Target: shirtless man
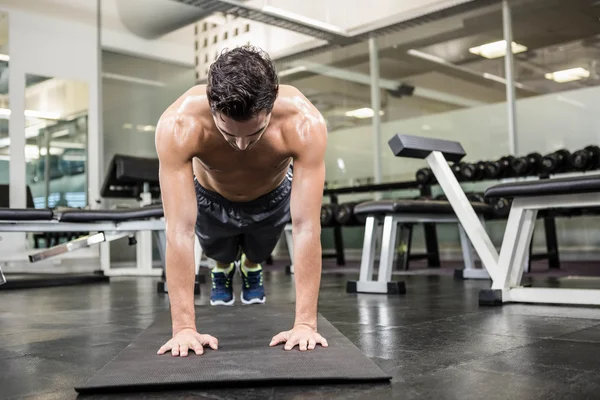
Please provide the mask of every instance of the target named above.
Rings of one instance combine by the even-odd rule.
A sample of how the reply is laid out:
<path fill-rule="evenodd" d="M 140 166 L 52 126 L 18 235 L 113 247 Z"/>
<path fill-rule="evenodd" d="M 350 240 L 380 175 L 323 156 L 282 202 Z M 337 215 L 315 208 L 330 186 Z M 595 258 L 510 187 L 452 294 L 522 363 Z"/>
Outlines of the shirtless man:
<path fill-rule="evenodd" d="M 265 53 L 249 45 L 224 52 L 211 66 L 207 85 L 193 87 L 171 105 L 160 118 L 156 134 L 156 147 L 160 162 L 160 182 L 166 222 L 166 276 L 169 287 L 173 337 L 159 349 L 158 354 L 170 352 L 174 356 L 187 356 L 190 349 L 197 355 L 203 354 L 203 346 L 218 349 L 218 339 L 205 333 L 211 329 L 207 326 L 196 327 L 193 295 L 195 275 L 194 260 L 194 236 L 197 235 L 207 257 L 217 261 L 212 273 L 211 305 L 231 305 L 235 301 L 233 278 L 239 265 L 242 287 L 241 301 L 246 304 L 265 302 L 261 263 L 271 254 L 287 222 L 292 218 L 296 293 L 295 324 L 271 338 L 270 347 L 284 342 L 286 351 L 298 345 L 301 350 L 312 350 L 319 344 L 325 348 L 328 342 L 317 331 L 317 306 L 321 274 L 320 211 L 325 175 L 324 159 L 327 139 L 326 123 L 315 107 L 295 87 L 279 86 L 274 66 Z"/>

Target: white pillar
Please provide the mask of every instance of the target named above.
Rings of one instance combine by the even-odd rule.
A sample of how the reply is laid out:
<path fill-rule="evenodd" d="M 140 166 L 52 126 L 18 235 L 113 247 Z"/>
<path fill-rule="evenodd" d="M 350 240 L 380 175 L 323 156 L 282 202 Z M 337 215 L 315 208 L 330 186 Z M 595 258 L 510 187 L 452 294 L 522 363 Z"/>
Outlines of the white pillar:
<path fill-rule="evenodd" d="M 516 106 L 515 100 L 516 102 L 514 79 L 514 58 L 512 50 L 513 35 L 512 34 L 512 24 L 510 7 L 507 0 L 502 1 L 504 41 L 506 41 L 505 72 L 507 109 L 508 119 L 508 136 L 509 150 L 510 154 L 517 155 L 517 139 Z"/>
<path fill-rule="evenodd" d="M 372 118 L 373 134 L 373 147 L 374 169 L 374 175 L 375 183 L 381 183 L 382 177 L 381 152 L 381 119 L 380 115 L 381 105 L 379 79 L 380 81 L 380 75 L 377 43 L 375 37 L 370 37 L 369 42 L 370 72 L 371 84 L 371 103 L 374 114 Z M 379 193 L 376 193 L 376 198 L 378 198 Z"/>

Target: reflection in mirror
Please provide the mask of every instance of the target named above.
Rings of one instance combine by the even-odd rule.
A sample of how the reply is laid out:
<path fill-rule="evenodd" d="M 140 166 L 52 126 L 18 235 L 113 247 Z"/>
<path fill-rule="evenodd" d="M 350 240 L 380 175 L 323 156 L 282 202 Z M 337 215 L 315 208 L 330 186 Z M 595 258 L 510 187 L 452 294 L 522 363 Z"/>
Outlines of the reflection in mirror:
<path fill-rule="evenodd" d="M 7 195 L 0 195 L 0 207 L 8 207 L 8 192 L 7 187 L 9 180 L 10 143 L 8 125 L 9 127 L 9 118 L 10 114 L 8 85 L 9 81 L 9 68 L 8 29 L 8 13 L 4 12 L 0 12 L 0 186 L 4 185 L 5 190 L 0 189 L 0 193 L 4 193 Z"/>
<path fill-rule="evenodd" d="M 25 151 L 27 184 L 31 191 L 33 206 L 37 208 L 82 207 L 87 206 L 87 180 L 86 167 L 87 163 L 88 101 L 88 88 L 86 83 L 66 79 L 33 75 L 27 75 L 25 95 L 25 130 L 26 142 Z"/>

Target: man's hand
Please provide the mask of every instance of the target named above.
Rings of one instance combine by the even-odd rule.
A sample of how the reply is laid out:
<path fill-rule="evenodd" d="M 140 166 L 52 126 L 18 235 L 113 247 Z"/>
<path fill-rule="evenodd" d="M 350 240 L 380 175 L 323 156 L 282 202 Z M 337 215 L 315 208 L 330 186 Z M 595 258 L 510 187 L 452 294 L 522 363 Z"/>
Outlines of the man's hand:
<path fill-rule="evenodd" d="M 327 340 L 323 337 L 314 329 L 306 325 L 296 325 L 290 330 L 281 332 L 272 338 L 270 345 L 272 347 L 285 342 L 284 350 L 292 350 L 297 344 L 301 351 L 311 350 L 315 348 L 316 344 L 320 344 L 324 347 L 328 347 Z"/>
<path fill-rule="evenodd" d="M 204 351 L 204 345 L 209 345 L 211 349 L 218 350 L 218 340 L 211 335 L 198 333 L 195 329 L 183 329 L 173 336 L 173 338 L 160 348 L 157 354 L 161 355 L 166 352 L 171 351 L 172 356 L 180 356 L 184 357 L 188 355 L 188 350 L 192 350 L 197 355 L 202 355 Z"/>

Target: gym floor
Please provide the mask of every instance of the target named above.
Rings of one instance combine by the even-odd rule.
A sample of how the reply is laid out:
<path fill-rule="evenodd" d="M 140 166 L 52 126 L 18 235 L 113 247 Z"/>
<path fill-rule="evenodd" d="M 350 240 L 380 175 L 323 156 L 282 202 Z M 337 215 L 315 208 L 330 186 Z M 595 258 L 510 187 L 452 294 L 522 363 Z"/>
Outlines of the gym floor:
<path fill-rule="evenodd" d="M 600 391 L 600 308 L 519 305 L 509 305 L 499 308 L 480 308 L 477 304 L 478 289 L 488 286 L 487 282 L 453 280 L 449 273 L 404 276 L 409 294 L 404 296 L 350 295 L 345 293 L 346 280 L 357 278 L 354 272 L 344 274 L 327 272 L 323 276 L 319 312 L 385 371 L 394 376 L 391 384 L 276 387 L 244 389 L 224 389 L 81 397 L 98 399 L 111 398 L 285 399 L 365 399 L 399 398 L 404 399 L 520 399 L 597 398 Z M 0 399 L 28 398 L 43 399 L 65 399 L 78 397 L 72 387 L 85 381 L 108 362 L 153 321 L 155 315 L 168 309 L 168 297 L 156 293 L 156 278 L 118 278 L 107 284 L 0 292 Z M 294 301 L 293 281 L 277 266 L 268 267 L 265 283 L 269 302 L 289 303 Z M 206 283 L 197 304 L 207 305 L 208 288 Z M 536 283 L 557 285 L 564 281 L 542 277 Z M 590 285 L 590 281 L 581 280 L 580 285 Z M 578 280 L 564 278 L 572 284 Z M 273 327 L 281 331 L 287 327 Z"/>

